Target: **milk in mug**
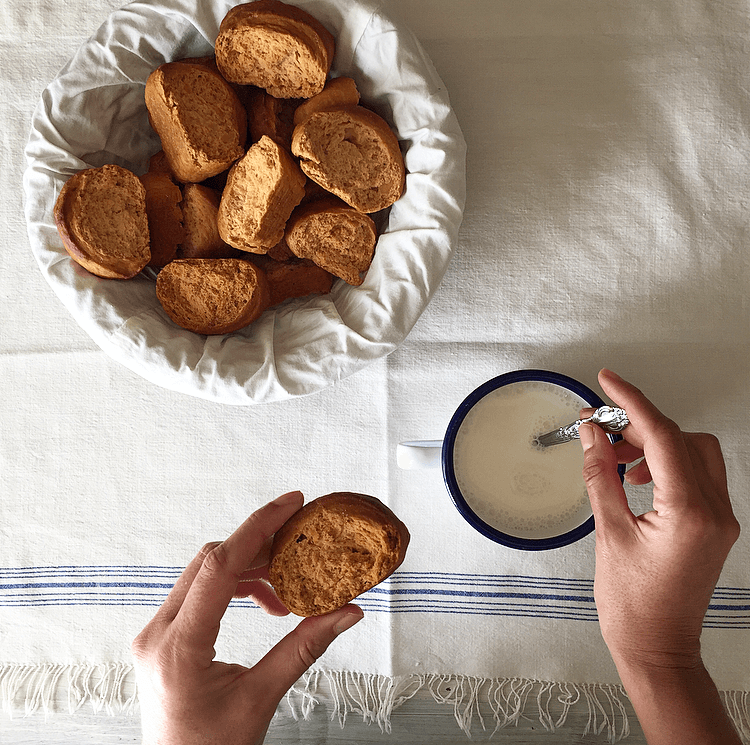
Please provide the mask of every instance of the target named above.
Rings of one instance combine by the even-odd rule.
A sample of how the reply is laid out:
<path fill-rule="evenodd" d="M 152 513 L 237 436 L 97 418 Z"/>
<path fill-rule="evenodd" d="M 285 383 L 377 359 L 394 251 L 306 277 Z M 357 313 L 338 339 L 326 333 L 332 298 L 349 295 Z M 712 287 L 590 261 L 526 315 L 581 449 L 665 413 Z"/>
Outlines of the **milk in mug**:
<path fill-rule="evenodd" d="M 505 533 L 521 538 L 537 539 L 554 537 L 571 530 L 585 522 L 591 515 L 590 505 L 582 475 L 583 461 L 582 448 L 577 440 L 545 448 L 533 443 L 536 436 L 568 424 L 579 418 L 580 409 L 589 405 L 584 399 L 566 388 L 542 381 L 524 381 L 501 386 L 480 399 L 470 410 L 459 427 L 455 440 L 453 456 L 455 476 L 461 493 L 469 506 L 481 520 Z"/>

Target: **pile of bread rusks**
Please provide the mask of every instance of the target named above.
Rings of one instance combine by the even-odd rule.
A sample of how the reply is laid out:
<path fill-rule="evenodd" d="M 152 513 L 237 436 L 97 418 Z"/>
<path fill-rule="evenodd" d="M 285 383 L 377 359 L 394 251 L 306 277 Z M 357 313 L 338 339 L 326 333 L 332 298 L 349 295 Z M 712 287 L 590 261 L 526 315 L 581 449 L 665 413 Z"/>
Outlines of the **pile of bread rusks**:
<path fill-rule="evenodd" d="M 167 314 L 177 325 L 200 334 L 225 334 L 247 326 L 270 307 L 290 298 L 329 292 L 336 277 L 352 285 L 360 285 L 373 257 L 377 236 L 371 214 L 387 208 L 403 194 L 406 172 L 396 136 L 384 119 L 361 105 L 354 80 L 344 77 L 328 79 L 335 46 L 332 34 L 307 12 L 276 0 L 258 0 L 232 8 L 221 23 L 214 56 L 164 63 L 148 77 L 144 97 L 151 124 L 161 141 L 162 149 L 150 159 L 148 172 L 139 177 L 116 164 L 83 170 L 67 180 L 57 200 L 53 216 L 66 249 L 73 259 L 98 277 L 129 279 L 148 267 L 158 271 L 156 294 Z"/>

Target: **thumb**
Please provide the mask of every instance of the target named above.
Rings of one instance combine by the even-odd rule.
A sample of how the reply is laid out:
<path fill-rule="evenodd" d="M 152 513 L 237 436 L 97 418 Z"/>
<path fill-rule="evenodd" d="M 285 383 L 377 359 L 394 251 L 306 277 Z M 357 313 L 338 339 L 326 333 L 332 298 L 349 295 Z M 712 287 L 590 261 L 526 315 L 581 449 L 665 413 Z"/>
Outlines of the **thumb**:
<path fill-rule="evenodd" d="M 363 618 L 363 612 L 357 605 L 349 604 L 338 610 L 321 616 L 306 618 L 279 642 L 253 667 L 253 671 L 264 684 L 269 696 L 274 695 L 278 701 L 285 695 L 288 690 L 319 657 L 323 654 L 338 635 L 354 625 Z"/>
<path fill-rule="evenodd" d="M 635 519 L 627 503 L 627 498 L 618 473 L 618 459 L 614 446 L 601 428 L 591 424 L 582 424 L 579 429 L 580 440 L 584 451 L 583 477 L 588 493 L 597 529 L 609 530 L 611 526 Z"/>

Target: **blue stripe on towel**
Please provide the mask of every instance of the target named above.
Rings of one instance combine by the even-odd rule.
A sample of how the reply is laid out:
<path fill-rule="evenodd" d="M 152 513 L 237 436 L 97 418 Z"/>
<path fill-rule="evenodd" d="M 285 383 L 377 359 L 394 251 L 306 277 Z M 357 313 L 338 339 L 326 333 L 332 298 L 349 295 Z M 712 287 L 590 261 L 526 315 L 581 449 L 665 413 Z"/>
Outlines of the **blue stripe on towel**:
<path fill-rule="evenodd" d="M 402 571 L 395 574 L 379 586 L 363 594 L 357 601 L 367 612 L 401 614 L 437 614 L 498 616 L 555 619 L 577 622 L 597 621 L 592 579 L 521 575 Z M 160 606 L 182 571 L 181 567 L 152 565 L 57 565 L 0 568 L 0 607 L 19 608 L 60 606 L 155 607 Z M 716 587 L 704 621 L 705 628 L 750 629 L 750 587 L 723 587 Z M 230 607 L 245 610 L 258 610 L 250 599 L 235 599 Z"/>

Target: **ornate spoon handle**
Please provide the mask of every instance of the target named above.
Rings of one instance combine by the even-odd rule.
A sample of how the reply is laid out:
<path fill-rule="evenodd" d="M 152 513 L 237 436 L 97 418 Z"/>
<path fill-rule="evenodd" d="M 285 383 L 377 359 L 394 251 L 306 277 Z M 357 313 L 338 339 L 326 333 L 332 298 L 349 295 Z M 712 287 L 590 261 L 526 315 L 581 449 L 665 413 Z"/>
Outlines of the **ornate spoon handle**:
<path fill-rule="evenodd" d="M 584 423 L 593 423 L 598 425 L 607 432 L 612 433 L 620 432 L 630 423 L 625 411 L 620 408 L 605 406 L 596 410 L 590 417 L 577 420 L 572 423 L 547 433 L 540 435 L 535 439 L 535 443 L 545 447 L 563 443 L 579 438 L 579 426 Z"/>

